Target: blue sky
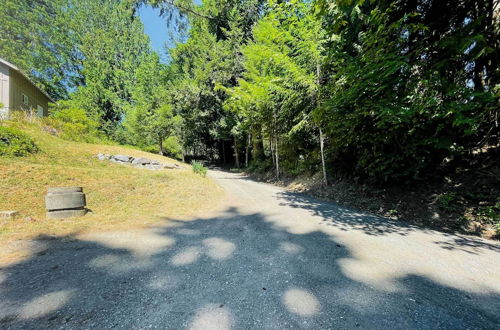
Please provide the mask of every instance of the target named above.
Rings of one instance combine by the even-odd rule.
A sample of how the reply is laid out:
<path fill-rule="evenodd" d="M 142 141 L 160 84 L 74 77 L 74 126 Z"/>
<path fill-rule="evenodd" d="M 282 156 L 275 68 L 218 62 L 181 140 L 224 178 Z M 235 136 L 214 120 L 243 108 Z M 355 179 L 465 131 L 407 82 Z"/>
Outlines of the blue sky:
<path fill-rule="evenodd" d="M 155 9 L 150 6 L 143 5 L 139 10 L 139 15 L 144 25 L 145 32 L 149 37 L 151 41 L 153 49 L 160 55 L 162 62 L 168 62 L 168 57 L 166 51 L 166 47 L 170 48 L 174 46 L 171 38 L 172 34 L 176 34 L 174 28 L 168 26 L 165 18 L 160 17 L 159 14 L 160 14 L 159 9 Z"/>

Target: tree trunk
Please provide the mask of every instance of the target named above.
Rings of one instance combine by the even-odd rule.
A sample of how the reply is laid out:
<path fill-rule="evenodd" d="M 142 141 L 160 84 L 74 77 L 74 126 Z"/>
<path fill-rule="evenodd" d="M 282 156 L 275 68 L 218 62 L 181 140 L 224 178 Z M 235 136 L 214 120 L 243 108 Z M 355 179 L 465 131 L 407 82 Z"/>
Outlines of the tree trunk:
<path fill-rule="evenodd" d="M 259 141 L 257 136 L 255 133 L 252 137 L 253 148 L 252 149 L 252 157 L 254 160 L 260 158 L 260 154 L 261 150 L 260 151 L 261 141 Z"/>
<path fill-rule="evenodd" d="M 245 167 L 248 168 L 249 162 L 249 152 L 251 141 L 251 135 L 249 132 L 247 135 L 247 142 L 245 154 Z"/>
<path fill-rule="evenodd" d="M 323 177 L 325 187 L 327 185 L 328 185 L 326 169 L 324 153 L 324 138 L 321 127 L 320 129 L 319 127 L 320 140 L 320 144 L 321 156 L 322 163 Z"/>
<path fill-rule="evenodd" d="M 262 133 L 262 129 L 259 129 L 254 131 L 251 135 L 252 141 L 252 148 L 251 153 L 253 161 L 254 160 L 262 159 L 265 158 L 264 155 L 264 139 L 262 138 L 263 134 Z"/>
<path fill-rule="evenodd" d="M 279 159 L 279 148 L 278 143 L 279 145 L 278 136 L 278 131 L 277 116 L 276 109 L 274 109 L 273 113 L 274 119 L 274 130 L 273 130 L 275 142 L 275 155 L 276 159 L 275 163 L 276 169 L 276 177 L 278 181 L 280 180 L 280 176 Z"/>
<path fill-rule="evenodd" d="M 222 142 L 222 148 L 223 160 L 223 164 L 226 164 L 226 155 L 225 146 L 225 142 L 224 140 L 220 141 Z"/>
<path fill-rule="evenodd" d="M 275 165 L 275 156 L 273 144 L 273 136 L 272 134 L 269 138 L 270 149 L 271 151 L 271 156 L 273 164 L 274 167 Z"/>
<path fill-rule="evenodd" d="M 235 164 L 238 169 L 240 168 L 239 160 L 239 156 L 237 142 L 236 136 L 234 136 L 234 150 Z"/>
<path fill-rule="evenodd" d="M 323 133 L 321 127 L 319 127 L 319 134 L 321 158 L 322 163 L 323 179 L 325 187 L 328 184 L 327 179 L 326 167 L 325 163 L 324 150 L 324 138 Z M 317 64 L 316 72 L 317 74 L 317 87 L 318 89 L 316 103 L 317 101 L 317 107 L 321 106 L 320 105 L 320 86 L 321 82 L 320 77 L 321 73 L 321 69 L 319 64 Z"/>
<path fill-rule="evenodd" d="M 280 180 L 280 176 L 279 159 L 279 154 L 278 141 L 278 137 L 276 134 L 275 141 L 275 147 L 276 165 L 276 177 L 278 181 Z"/>
<path fill-rule="evenodd" d="M 159 141 L 160 155 L 165 156 L 166 154 L 166 152 L 163 146 L 163 138 L 161 137 L 160 136 Z"/>

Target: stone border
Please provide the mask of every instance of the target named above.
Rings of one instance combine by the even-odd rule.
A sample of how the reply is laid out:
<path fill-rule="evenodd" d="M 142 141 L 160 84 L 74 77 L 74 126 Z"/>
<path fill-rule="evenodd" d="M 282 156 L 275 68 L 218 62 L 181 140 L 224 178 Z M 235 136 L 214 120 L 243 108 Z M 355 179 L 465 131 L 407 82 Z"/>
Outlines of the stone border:
<path fill-rule="evenodd" d="M 99 153 L 96 157 L 102 161 L 106 160 L 112 162 L 125 165 L 131 165 L 137 168 L 153 170 L 170 169 L 181 169 L 181 166 L 174 164 L 169 164 L 161 163 L 157 161 L 141 157 L 136 158 L 131 156 L 125 155 L 111 155 Z"/>

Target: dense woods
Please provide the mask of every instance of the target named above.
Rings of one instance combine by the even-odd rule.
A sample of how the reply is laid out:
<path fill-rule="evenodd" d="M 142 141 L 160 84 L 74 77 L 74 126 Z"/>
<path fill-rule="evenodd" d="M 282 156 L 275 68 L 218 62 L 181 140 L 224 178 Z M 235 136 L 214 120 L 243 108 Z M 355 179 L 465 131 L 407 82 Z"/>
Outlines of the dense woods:
<path fill-rule="evenodd" d="M 54 116 L 69 117 L 76 113 L 87 117 L 79 123 L 90 123 L 101 136 L 121 143 L 130 144 L 178 157 L 198 158 L 257 171 L 273 171 L 276 176 L 321 172 L 324 182 L 341 175 L 377 182 L 392 182 L 418 180 L 455 167 L 479 155 L 498 155 L 499 133 L 499 4 L 492 0 L 319 0 L 315 1 L 205 0 L 200 4 L 186 0 L 117 1 L 89 0 L 7 1 L 0 8 L 0 56 L 22 68 L 58 102 L 52 109 Z M 170 50 L 170 62 L 164 65 L 151 47 L 136 10 L 144 3 L 157 7 L 173 28 L 189 35 L 188 39 Z"/>

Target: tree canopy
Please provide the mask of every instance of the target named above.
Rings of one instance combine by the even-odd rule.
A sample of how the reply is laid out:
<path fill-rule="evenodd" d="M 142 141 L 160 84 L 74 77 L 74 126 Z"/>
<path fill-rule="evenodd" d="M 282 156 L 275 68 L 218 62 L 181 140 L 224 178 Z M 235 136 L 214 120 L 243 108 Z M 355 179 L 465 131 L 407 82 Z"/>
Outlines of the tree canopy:
<path fill-rule="evenodd" d="M 244 164 L 255 170 L 274 170 L 276 176 L 321 171 L 325 181 L 338 175 L 348 175 L 380 182 L 421 179 L 445 165 L 452 166 L 452 160 L 466 158 L 478 151 L 499 146 L 499 4 L 492 0 L 314 0 L 205 0 L 200 3 L 189 0 L 124 0 L 118 1 L 88 0 L 6 1 L 0 11 L 0 56 L 16 64 L 65 107 L 69 104 L 84 111 L 107 136 L 120 142 L 146 147 L 155 143 L 163 154 L 167 137 L 173 137 L 184 155 L 224 163 Z M 162 64 L 152 49 L 136 11 L 144 3 L 159 8 L 164 18 L 189 37 L 170 51 L 170 63 Z"/>

